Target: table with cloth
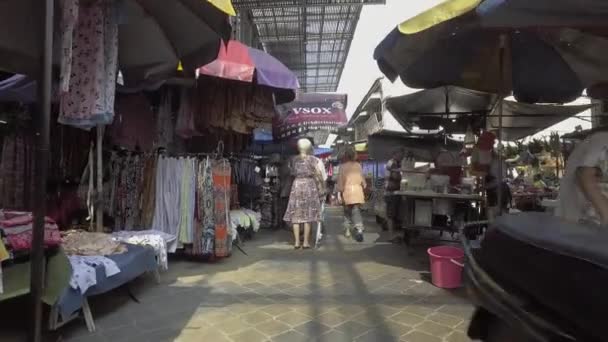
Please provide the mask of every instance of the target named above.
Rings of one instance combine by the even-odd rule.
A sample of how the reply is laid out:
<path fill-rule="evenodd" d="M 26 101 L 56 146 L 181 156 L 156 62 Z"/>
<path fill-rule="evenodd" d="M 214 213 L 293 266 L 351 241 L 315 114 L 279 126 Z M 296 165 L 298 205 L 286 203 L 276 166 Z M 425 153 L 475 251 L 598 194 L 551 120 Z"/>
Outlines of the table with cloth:
<path fill-rule="evenodd" d="M 105 257 L 114 261 L 120 270 L 117 274 L 107 277 L 104 266 L 100 265 L 95 267 L 96 275 L 96 284 L 88 288 L 83 295 L 79 289 L 75 289 L 70 286 L 66 286 L 56 303 L 51 310 L 51 314 L 50 329 L 56 329 L 62 325 L 59 320 L 61 315 L 61 322 L 65 323 L 75 316 L 73 314 L 82 308 L 88 328 L 91 332 L 95 330 L 93 319 L 88 304 L 87 297 L 102 294 L 117 288 L 148 272 L 152 272 L 156 274 L 158 271 L 158 266 L 154 249 L 150 247 L 133 245 L 127 244 L 127 250 L 125 253 L 109 255 Z"/>

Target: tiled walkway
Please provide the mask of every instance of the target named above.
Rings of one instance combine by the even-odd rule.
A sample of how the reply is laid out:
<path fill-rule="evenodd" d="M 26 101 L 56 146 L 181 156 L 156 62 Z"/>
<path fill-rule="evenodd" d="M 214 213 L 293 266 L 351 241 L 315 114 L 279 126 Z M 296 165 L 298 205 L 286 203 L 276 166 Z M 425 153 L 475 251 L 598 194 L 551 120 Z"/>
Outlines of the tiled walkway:
<path fill-rule="evenodd" d="M 327 218 L 328 236 L 320 250 L 294 251 L 290 245 L 288 232 L 262 232 L 244 246 L 247 256 L 236 250 L 233 257 L 216 264 L 204 264 L 188 262 L 172 262 L 170 271 L 164 274 L 162 285 L 154 285 L 150 278 L 140 280 L 133 287 L 141 302 L 137 304 L 120 292 L 96 298 L 91 303 L 98 328 L 97 333 L 89 335 L 81 321 L 63 328 L 64 340 L 93 342 L 102 341 L 190 341 L 233 342 L 364 341 L 453 342 L 468 341 L 464 333 L 472 308 L 460 294 L 438 289 L 426 282 L 428 266 L 426 254 L 422 247 L 409 256 L 404 247 L 375 242 L 379 237 L 378 228 L 370 221 L 364 244 L 359 244 L 341 237 L 340 211 L 332 210 Z"/>

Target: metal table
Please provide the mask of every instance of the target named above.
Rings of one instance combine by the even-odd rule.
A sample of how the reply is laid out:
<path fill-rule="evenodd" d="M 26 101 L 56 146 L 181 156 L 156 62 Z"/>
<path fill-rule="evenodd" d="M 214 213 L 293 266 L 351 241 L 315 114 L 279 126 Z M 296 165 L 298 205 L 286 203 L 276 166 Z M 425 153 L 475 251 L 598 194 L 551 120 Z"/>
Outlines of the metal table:
<path fill-rule="evenodd" d="M 484 197 L 478 194 L 466 194 L 440 193 L 428 191 L 393 191 L 392 195 L 405 197 L 407 208 L 405 215 L 405 220 L 402 225 L 404 232 L 404 241 L 408 246 L 411 245 L 412 239 L 417 236 L 423 231 L 434 231 L 456 233 L 459 231 L 456 225 L 450 226 L 435 226 L 431 225 L 427 226 L 416 225 L 414 220 L 415 214 L 415 200 L 429 201 L 438 200 L 448 200 L 456 202 L 474 202 L 479 203 L 483 201 Z M 477 206 L 475 210 L 470 210 L 464 213 L 466 221 L 466 215 L 473 215 L 476 217 L 470 217 L 468 221 L 479 219 L 480 215 L 479 208 L 482 206 Z"/>

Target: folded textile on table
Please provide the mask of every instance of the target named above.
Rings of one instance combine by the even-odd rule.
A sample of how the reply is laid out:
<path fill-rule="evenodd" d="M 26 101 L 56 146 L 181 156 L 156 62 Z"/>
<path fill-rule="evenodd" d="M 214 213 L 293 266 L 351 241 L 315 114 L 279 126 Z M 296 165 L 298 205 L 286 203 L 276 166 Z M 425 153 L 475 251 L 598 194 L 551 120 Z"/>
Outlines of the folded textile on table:
<path fill-rule="evenodd" d="M 31 250 L 32 241 L 33 219 L 32 213 L 27 212 L 0 210 L 0 228 L 6 237 L 7 248 L 15 252 Z M 51 218 L 45 217 L 44 236 L 44 243 L 45 247 L 55 247 L 61 245 L 61 238 L 58 226 Z"/>
<path fill-rule="evenodd" d="M 101 256 L 117 254 L 121 254 L 127 251 L 126 245 L 114 240 L 111 235 L 102 233 L 94 233 L 83 231 L 73 231 L 68 231 L 63 234 L 63 247 L 67 255 L 96 256 Z"/>
<path fill-rule="evenodd" d="M 113 233 L 113 240 L 135 245 L 145 245 L 150 246 L 154 249 L 159 267 L 163 270 L 168 270 L 168 251 L 171 245 L 177 243 L 177 237 L 173 235 L 161 231 L 153 230 L 147 230 L 143 231 L 121 231 Z"/>
<path fill-rule="evenodd" d="M 72 268 L 72 274 L 70 282 L 70 286 L 74 289 L 79 290 L 84 295 L 89 288 L 97 284 L 97 280 L 95 267 L 102 264 L 104 267 L 106 277 L 110 277 L 119 273 L 120 273 L 120 269 L 114 261 L 108 258 L 101 256 L 82 256 L 74 255 L 68 257 Z"/>

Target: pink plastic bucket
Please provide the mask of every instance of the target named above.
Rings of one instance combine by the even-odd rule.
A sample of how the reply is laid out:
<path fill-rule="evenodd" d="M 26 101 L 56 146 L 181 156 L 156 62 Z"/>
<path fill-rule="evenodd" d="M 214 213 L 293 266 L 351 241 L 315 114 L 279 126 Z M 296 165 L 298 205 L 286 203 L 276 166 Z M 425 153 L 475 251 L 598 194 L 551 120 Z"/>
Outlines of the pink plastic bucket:
<path fill-rule="evenodd" d="M 464 253 L 462 249 L 456 247 L 446 246 L 439 246 L 427 249 L 430 259 L 432 279 L 432 283 L 439 288 L 452 289 L 460 287 L 462 283 L 462 273 L 464 265 Z"/>

